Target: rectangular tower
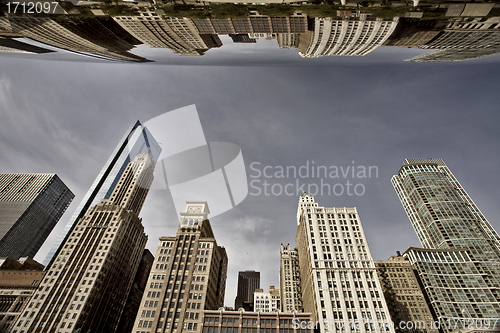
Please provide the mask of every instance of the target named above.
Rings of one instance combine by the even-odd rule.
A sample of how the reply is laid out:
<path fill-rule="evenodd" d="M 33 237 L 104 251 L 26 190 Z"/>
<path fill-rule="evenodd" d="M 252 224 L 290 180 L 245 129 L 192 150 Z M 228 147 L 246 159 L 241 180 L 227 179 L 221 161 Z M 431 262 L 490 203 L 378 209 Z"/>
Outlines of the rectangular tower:
<path fill-rule="evenodd" d="M 139 265 L 147 239 L 139 214 L 153 179 L 154 161 L 149 154 L 140 154 L 127 166 L 117 183 L 109 199 L 104 199 L 98 204 L 90 209 L 86 215 L 77 221 L 74 229 L 62 245 L 61 249 L 37 290 L 14 328 L 13 333 L 38 332 L 115 332 L 117 326 Z"/>
<path fill-rule="evenodd" d="M 0 174 L 0 257 L 8 257 L 15 260 L 25 256 L 34 257 L 75 196 L 56 174 Z"/>
<path fill-rule="evenodd" d="M 133 331 L 146 333 L 159 332 L 198 332 L 201 326 L 203 314 L 203 310 L 214 310 L 223 306 L 227 271 L 227 255 L 224 247 L 218 246 L 208 219 L 209 209 L 206 202 L 187 202 L 186 212 L 182 213 L 176 237 L 161 237 L 155 258 L 137 316 L 135 320 Z"/>
<path fill-rule="evenodd" d="M 139 154 L 148 153 L 156 163 L 161 151 L 160 147 L 147 128 L 140 123 L 140 121 L 136 121 L 134 125 L 130 127 L 120 141 L 104 166 L 85 195 L 61 234 L 50 250 L 43 263 L 49 269 L 61 249 L 61 245 L 69 236 L 76 226 L 76 222 L 85 215 L 90 207 L 99 203 L 101 199 L 109 199 L 114 188 L 128 164 Z"/>
<path fill-rule="evenodd" d="M 448 331 L 460 329 L 469 321 L 500 318 L 500 237 L 441 159 L 406 159 L 398 174 L 392 177 L 392 183 L 424 249 L 410 248 L 405 253 L 423 286 L 435 315 L 442 323 L 451 321 L 451 325 L 444 325 L 443 330 Z"/>
<path fill-rule="evenodd" d="M 237 295 L 235 299 L 235 310 L 238 310 L 240 308 L 244 308 L 248 311 L 253 311 L 254 298 L 253 298 L 255 289 L 260 289 L 260 273 L 253 270 L 248 270 L 244 271 L 240 271 L 238 274 L 238 278 Z"/>
<path fill-rule="evenodd" d="M 282 312 L 295 312 L 293 311 L 303 312 L 302 303 L 302 295 L 300 287 L 300 274 L 298 253 L 297 249 L 291 249 L 289 245 L 285 245 L 281 244 L 280 257 L 280 287 L 281 309 Z"/>
<path fill-rule="evenodd" d="M 390 319 L 389 313 L 375 267 L 361 223 L 358 213 L 356 208 L 331 208 L 319 207 L 313 197 L 305 193 L 299 198 L 298 213 L 298 224 L 296 240 L 299 257 L 299 261 L 304 312 L 312 312 L 313 321 L 328 322 L 329 326 L 322 324 L 320 328 L 322 333 L 333 331 L 346 331 L 355 325 L 353 330 L 357 332 L 394 332 L 394 328 L 387 324 Z"/>

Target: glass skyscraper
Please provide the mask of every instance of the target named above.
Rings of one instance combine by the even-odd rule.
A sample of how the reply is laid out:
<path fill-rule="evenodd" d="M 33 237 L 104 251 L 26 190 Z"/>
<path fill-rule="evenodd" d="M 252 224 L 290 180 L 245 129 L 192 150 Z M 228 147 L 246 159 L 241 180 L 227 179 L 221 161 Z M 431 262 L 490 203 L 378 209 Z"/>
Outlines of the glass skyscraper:
<path fill-rule="evenodd" d="M 430 304 L 444 331 L 451 331 L 461 328 L 485 328 L 495 323 L 489 319 L 500 318 L 500 237 L 441 159 L 406 159 L 398 174 L 392 177 L 392 183 L 424 249 L 410 248 L 405 253 L 424 288 Z"/>
<path fill-rule="evenodd" d="M 153 137 L 148 129 L 138 120 L 135 124 L 128 129 L 124 136 L 120 141 L 99 174 L 75 211 L 68 223 L 48 254 L 43 263 L 48 269 L 51 265 L 53 260 L 59 252 L 60 245 L 63 243 L 73 229 L 76 221 L 84 216 L 90 207 L 100 202 L 100 200 L 109 198 L 114 188 L 128 164 L 139 154 L 148 153 L 156 163 L 160 154 L 161 149 L 158 143 Z"/>

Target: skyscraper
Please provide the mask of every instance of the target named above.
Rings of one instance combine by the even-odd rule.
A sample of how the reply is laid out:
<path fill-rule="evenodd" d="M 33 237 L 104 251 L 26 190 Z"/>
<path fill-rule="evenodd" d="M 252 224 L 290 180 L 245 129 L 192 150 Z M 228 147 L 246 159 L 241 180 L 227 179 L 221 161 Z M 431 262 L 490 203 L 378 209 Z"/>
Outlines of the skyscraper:
<path fill-rule="evenodd" d="M 441 159 L 406 159 L 398 174 L 392 177 L 392 183 L 424 249 L 411 248 L 404 252 L 423 285 L 432 308 L 439 320 L 448 323 L 442 328 L 446 331 L 452 331 L 463 327 L 461 319 L 500 318 L 500 237 Z"/>
<path fill-rule="evenodd" d="M 156 141 L 147 128 L 138 121 L 130 127 L 120 141 L 104 166 L 85 195 L 61 234 L 47 255 L 43 263 L 49 269 L 60 250 L 60 246 L 69 236 L 70 232 L 74 230 L 76 221 L 84 216 L 89 208 L 98 203 L 102 199 L 109 199 L 114 188 L 129 162 L 133 160 L 138 154 L 148 153 L 156 163 L 160 154 L 161 149 Z"/>
<path fill-rule="evenodd" d="M 282 243 L 280 251 L 280 287 L 281 309 L 282 312 L 295 312 L 293 311 L 303 312 L 302 305 L 302 295 L 300 287 L 300 270 L 299 266 L 298 253 L 297 249 L 291 249 L 289 245 L 283 245 Z"/>
<path fill-rule="evenodd" d="M 128 164 L 113 191 L 109 199 L 104 199 L 90 210 L 85 216 L 77 221 L 75 228 L 71 231 L 52 265 L 20 318 L 14 326 L 13 333 L 38 332 L 114 332 L 122 313 L 147 241 L 139 214 L 153 179 L 154 161 L 149 154 L 139 154 Z"/>
<path fill-rule="evenodd" d="M 34 257 L 75 196 L 56 174 L 0 174 L 0 257 L 9 257 L 14 260 L 24 256 Z"/>
<path fill-rule="evenodd" d="M 235 299 L 235 310 L 238 310 L 240 308 L 245 308 L 245 310 L 252 311 L 254 302 L 254 292 L 256 289 L 260 289 L 260 273 L 253 270 L 248 270 L 244 271 L 240 271 L 238 274 L 238 278 L 237 295 Z"/>
<path fill-rule="evenodd" d="M 225 248 L 218 246 L 207 216 L 210 212 L 206 202 L 191 201 L 186 203 L 186 212 L 182 213 L 176 237 L 160 237 L 160 241 L 147 284 L 135 322 L 133 332 L 198 332 L 201 326 L 204 309 L 213 310 L 223 307 L 225 291 L 227 267 L 227 256 Z"/>
<path fill-rule="evenodd" d="M 355 325 L 355 331 L 362 332 L 394 332 L 394 328 L 388 323 L 390 316 L 376 270 L 356 208 L 331 208 L 319 207 L 313 197 L 304 192 L 299 200 L 297 216 L 298 224 L 296 239 L 299 260 L 303 308 L 305 312 L 312 312 L 312 321 L 329 322 L 331 326 L 319 325 L 322 333 L 332 330 L 346 331 Z"/>

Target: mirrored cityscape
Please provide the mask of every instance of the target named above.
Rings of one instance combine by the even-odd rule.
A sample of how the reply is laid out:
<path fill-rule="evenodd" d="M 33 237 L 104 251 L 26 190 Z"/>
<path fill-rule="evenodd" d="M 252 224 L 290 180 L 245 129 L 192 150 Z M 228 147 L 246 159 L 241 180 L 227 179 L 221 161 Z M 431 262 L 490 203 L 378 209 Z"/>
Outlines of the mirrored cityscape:
<path fill-rule="evenodd" d="M 41 59 L 56 59 L 55 53 L 64 53 L 108 61 L 139 62 L 157 62 L 169 64 L 204 64 L 203 60 L 181 59 L 208 56 L 221 66 L 235 62 L 265 65 L 267 59 L 291 61 L 297 64 L 316 64 L 312 58 L 333 57 L 366 56 L 381 47 L 389 47 L 393 50 L 407 48 L 418 50 L 418 54 L 402 60 L 416 62 L 440 62 L 463 61 L 491 56 L 500 53 L 500 5 L 492 2 L 478 3 L 415 1 L 374 1 L 331 3 L 270 3 L 248 4 L 196 2 L 163 2 L 154 1 L 120 1 L 116 3 L 102 3 L 97 1 L 45 2 L 48 13 L 40 6 L 30 15 L 25 3 L 8 3 L 3 6 L 4 14 L 0 19 L 0 47 L 3 55 L 12 52 L 32 54 Z"/>

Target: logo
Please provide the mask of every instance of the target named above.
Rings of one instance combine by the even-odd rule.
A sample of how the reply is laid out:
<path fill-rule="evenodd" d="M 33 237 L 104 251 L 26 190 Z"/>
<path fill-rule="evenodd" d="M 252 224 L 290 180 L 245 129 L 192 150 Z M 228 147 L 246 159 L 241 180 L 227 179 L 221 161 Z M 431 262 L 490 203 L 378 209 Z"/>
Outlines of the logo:
<path fill-rule="evenodd" d="M 178 215 L 185 210 L 186 201 L 207 201 L 210 208 L 210 216 L 215 217 L 235 207 L 245 199 L 248 193 L 248 185 L 246 171 L 241 149 L 236 144 L 225 142 L 207 142 L 203 130 L 195 104 L 167 112 L 144 123 L 147 128 L 162 148 L 154 173 L 154 179 L 151 189 L 169 189 Z"/>

